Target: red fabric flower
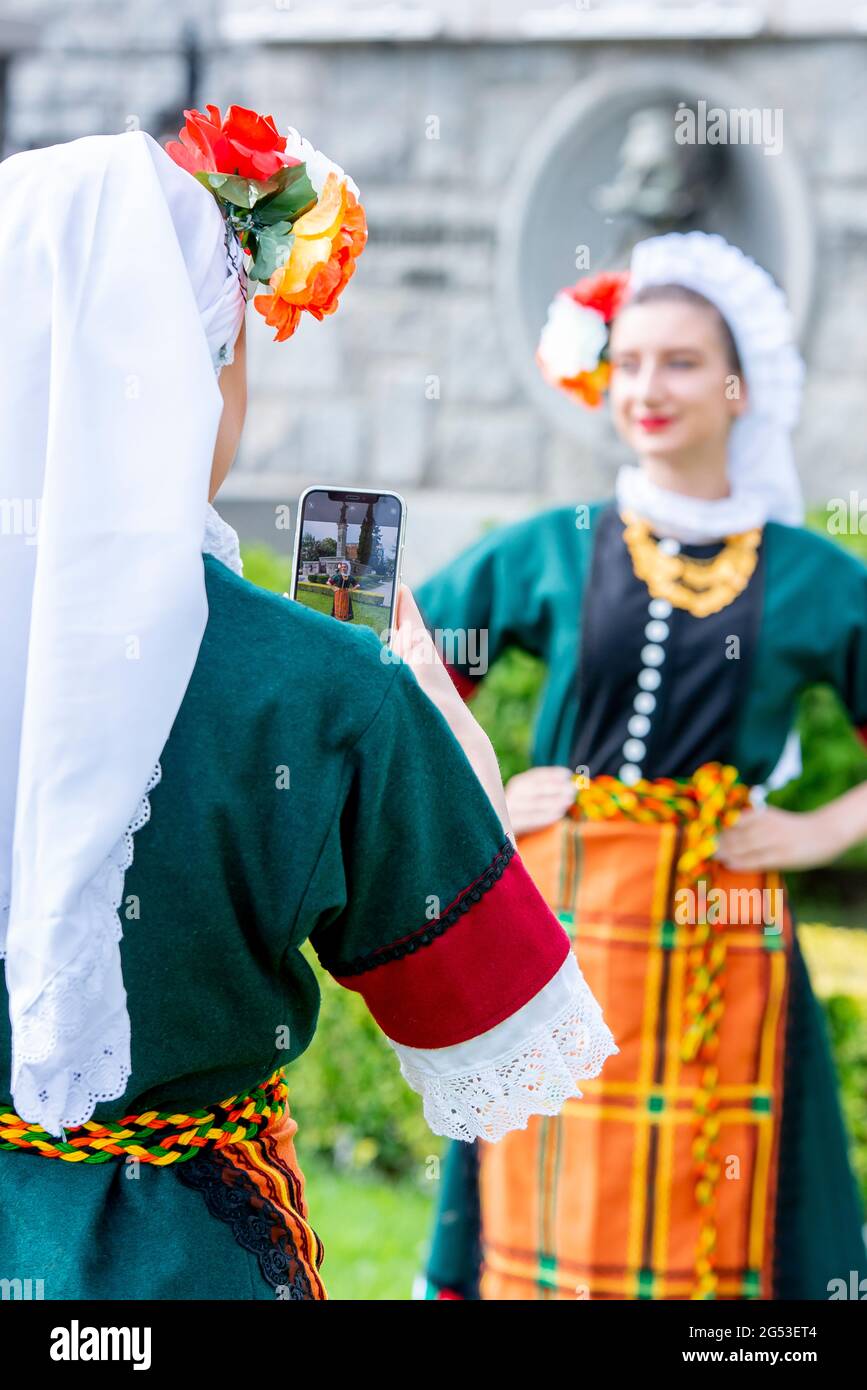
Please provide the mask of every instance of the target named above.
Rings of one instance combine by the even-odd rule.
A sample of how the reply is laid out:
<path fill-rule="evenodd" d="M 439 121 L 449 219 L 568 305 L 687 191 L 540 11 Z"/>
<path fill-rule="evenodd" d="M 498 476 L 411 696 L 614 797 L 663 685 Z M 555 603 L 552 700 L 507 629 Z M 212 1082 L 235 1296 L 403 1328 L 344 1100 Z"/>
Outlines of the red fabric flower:
<path fill-rule="evenodd" d="M 179 141 L 167 142 L 166 151 L 176 163 L 193 175 L 200 171 L 219 173 L 266 181 L 282 168 L 296 165 L 301 161 L 285 155 L 286 138 L 280 135 L 271 116 L 261 116 L 251 110 L 233 105 L 229 107 L 224 120 L 218 107 L 207 105 L 207 114 L 193 110 L 185 110 L 186 125 L 179 133 Z"/>
<path fill-rule="evenodd" d="M 612 321 L 621 308 L 626 295 L 629 281 L 628 271 L 620 272 L 602 272 L 594 276 L 585 277 L 565 291 L 575 302 L 597 311 L 608 324 Z"/>

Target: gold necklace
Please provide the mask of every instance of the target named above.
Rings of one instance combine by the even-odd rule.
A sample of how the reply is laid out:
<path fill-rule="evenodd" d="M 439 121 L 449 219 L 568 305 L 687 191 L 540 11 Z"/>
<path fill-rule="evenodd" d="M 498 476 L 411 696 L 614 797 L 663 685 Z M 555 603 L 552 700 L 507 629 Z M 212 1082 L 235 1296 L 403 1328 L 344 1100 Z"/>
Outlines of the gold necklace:
<path fill-rule="evenodd" d="M 631 513 L 623 512 L 624 540 L 629 551 L 635 576 L 645 583 L 652 597 L 663 599 L 699 618 L 714 614 L 729 605 L 747 586 L 756 568 L 762 528 L 756 528 L 726 537 L 723 550 L 708 560 L 664 552 L 652 537 L 649 523 Z"/>

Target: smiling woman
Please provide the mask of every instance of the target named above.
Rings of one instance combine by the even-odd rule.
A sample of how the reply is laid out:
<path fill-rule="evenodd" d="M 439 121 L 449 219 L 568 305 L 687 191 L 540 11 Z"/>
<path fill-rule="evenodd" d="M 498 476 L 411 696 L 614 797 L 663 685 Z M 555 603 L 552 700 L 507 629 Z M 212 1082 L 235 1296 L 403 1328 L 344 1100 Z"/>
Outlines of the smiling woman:
<path fill-rule="evenodd" d="M 793 775 L 789 736 L 799 692 L 820 679 L 836 686 L 856 727 L 867 727 L 867 571 L 858 560 L 800 526 L 802 503 L 790 445 L 803 373 L 782 294 L 763 270 L 719 237 L 696 232 L 639 242 L 628 271 L 590 277 L 556 296 L 538 349 L 544 376 L 586 408 L 610 398 L 614 425 L 635 458 L 618 473 L 615 502 L 557 509 L 488 535 L 419 588 L 418 600 L 428 626 L 487 630 L 490 661 L 512 644 L 546 661 L 548 674 L 535 732 L 532 769 L 508 782 L 506 799 L 524 861 L 572 939 L 573 951 L 609 1018 L 620 1052 L 587 1090 L 590 1103 L 530 1124 L 495 1149 L 450 1151 L 429 1275 L 431 1296 L 530 1299 L 826 1298 L 840 1270 L 867 1270 L 858 1195 L 850 1166 L 828 1041 L 804 966 L 779 870 L 832 857 L 867 832 L 867 785 L 809 816 L 760 809 L 766 783 Z M 726 913 L 703 912 L 702 884 L 723 897 Z M 458 661 L 454 680 L 471 695 L 480 676 Z M 699 905 L 682 920 L 682 901 Z"/>

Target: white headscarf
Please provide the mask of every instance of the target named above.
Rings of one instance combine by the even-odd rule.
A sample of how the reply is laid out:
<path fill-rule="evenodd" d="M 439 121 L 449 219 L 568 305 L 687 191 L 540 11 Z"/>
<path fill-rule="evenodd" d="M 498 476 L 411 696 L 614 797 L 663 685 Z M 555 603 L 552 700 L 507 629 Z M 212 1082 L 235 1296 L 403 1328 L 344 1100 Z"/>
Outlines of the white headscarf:
<path fill-rule="evenodd" d="M 134 832 L 148 817 L 147 793 L 158 777 L 158 763 L 193 670 L 207 618 L 202 560 L 210 473 L 222 403 L 214 368 L 229 360 L 244 311 L 244 285 L 214 197 L 143 132 L 91 137 L 9 158 L 0 167 L 0 614 L 0 949 L 5 948 L 13 1043 L 12 1098 L 17 1113 L 53 1133 L 88 1120 L 97 1102 L 122 1096 L 130 1073 L 130 1029 L 120 963 L 120 900 Z"/>
<path fill-rule="evenodd" d="M 730 328 L 739 352 L 748 394 L 748 408 L 733 424 L 728 446 L 729 497 L 713 500 L 692 498 L 656 486 L 639 466 L 625 465 L 617 473 L 616 492 L 619 508 L 639 513 L 660 532 L 690 544 L 710 541 L 775 520 L 795 526 L 803 521 L 804 503 L 791 445 L 791 432 L 798 421 L 804 366 L 795 344 L 791 319 L 783 293 L 764 269 L 721 237 L 696 231 L 684 234 L 672 233 L 642 241 L 634 247 L 630 266 L 629 298 L 648 285 L 675 283 L 697 291 L 715 305 Z"/>

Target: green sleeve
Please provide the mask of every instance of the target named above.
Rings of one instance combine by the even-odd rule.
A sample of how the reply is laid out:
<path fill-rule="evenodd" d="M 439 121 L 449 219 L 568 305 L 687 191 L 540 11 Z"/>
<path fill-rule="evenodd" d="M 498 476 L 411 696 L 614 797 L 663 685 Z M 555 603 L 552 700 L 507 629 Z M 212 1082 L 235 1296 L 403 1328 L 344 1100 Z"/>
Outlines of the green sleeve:
<path fill-rule="evenodd" d="M 773 770 L 797 715 L 797 699 L 807 689 L 821 683 L 833 687 L 856 729 L 864 736 L 867 731 L 867 567 L 837 540 L 804 528 L 770 521 L 765 527 L 762 614 L 747 694 L 741 705 L 735 759 L 743 775 L 752 782 L 763 782 Z M 808 772 L 811 759 L 809 745 L 804 745 Z"/>
<path fill-rule="evenodd" d="M 552 979 L 569 953 L 568 938 L 529 876 L 462 749 L 445 720 L 420 687 L 412 670 L 399 661 L 383 701 L 348 757 L 340 810 L 318 862 L 305 910 L 315 924 L 309 938 L 322 964 L 343 987 L 360 993 L 383 1032 L 393 1043 L 425 1053 L 474 1040 L 514 1014 Z"/>
<path fill-rule="evenodd" d="M 867 734 L 867 566 L 855 555 L 838 544 L 818 538 L 815 560 L 815 587 L 824 597 L 823 614 L 815 623 L 811 639 L 812 645 L 821 654 L 824 669 L 818 675 L 833 685 L 849 713 L 855 727 L 863 734 Z"/>
<path fill-rule="evenodd" d="M 863 736 L 867 736 L 867 567 L 851 556 L 849 596 L 835 682 L 837 688 L 854 724 Z"/>
<path fill-rule="evenodd" d="M 446 721 L 423 692 L 409 666 L 399 662 L 377 714 L 355 746 L 347 763 L 342 810 L 322 855 L 313 888 L 319 899 L 320 921 L 309 938 L 328 969 L 339 975 L 340 964 L 381 950 L 434 917 L 494 861 L 506 838 L 502 825 Z"/>

